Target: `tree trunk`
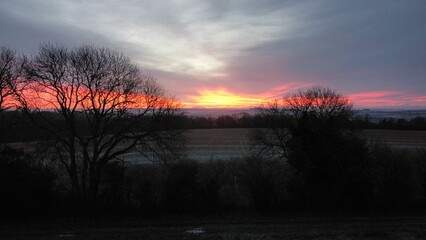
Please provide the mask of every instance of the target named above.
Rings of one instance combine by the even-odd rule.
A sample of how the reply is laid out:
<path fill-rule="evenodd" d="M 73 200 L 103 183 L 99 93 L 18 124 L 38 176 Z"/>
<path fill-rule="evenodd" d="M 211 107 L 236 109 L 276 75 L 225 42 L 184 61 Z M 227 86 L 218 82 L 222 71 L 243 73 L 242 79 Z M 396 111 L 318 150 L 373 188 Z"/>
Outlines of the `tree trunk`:
<path fill-rule="evenodd" d="M 87 198 L 88 196 L 88 201 L 94 204 L 97 202 L 97 197 L 99 189 L 100 177 L 100 172 L 95 163 L 91 163 L 90 165 L 89 172 L 89 176 L 88 193 Z"/>
<path fill-rule="evenodd" d="M 75 150 L 74 139 L 71 139 L 70 142 L 70 172 L 69 170 L 72 187 L 72 193 L 74 197 L 80 198 L 81 194 L 79 181 L 78 174 L 78 170 L 76 162 L 76 157 Z"/>

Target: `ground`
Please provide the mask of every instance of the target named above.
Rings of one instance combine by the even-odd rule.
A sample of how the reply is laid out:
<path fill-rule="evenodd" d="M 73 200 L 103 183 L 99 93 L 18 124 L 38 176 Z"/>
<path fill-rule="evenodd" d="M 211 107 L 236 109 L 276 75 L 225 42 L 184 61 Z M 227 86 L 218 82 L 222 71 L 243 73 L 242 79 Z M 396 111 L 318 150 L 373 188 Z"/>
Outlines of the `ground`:
<path fill-rule="evenodd" d="M 203 220 L 181 221 L 177 219 L 162 221 L 94 221 L 42 221 L 14 224 L 0 224 L 0 239 L 11 240 L 19 239 L 68 240 L 80 239 L 87 240 L 101 239 L 105 240 L 138 239 L 203 239 L 208 240 L 213 239 L 232 240 L 307 239 L 412 239 L 426 239 L 426 217 L 364 218 L 303 218 L 280 220 L 238 221 L 232 220 Z"/>
<path fill-rule="evenodd" d="M 212 159 L 221 159 L 223 160 L 236 159 L 250 155 L 251 146 L 250 145 L 250 129 L 246 128 L 230 128 L 226 129 L 195 129 L 189 130 L 184 134 L 188 141 L 185 154 L 187 158 L 199 161 L 204 161 Z M 360 136 L 370 141 L 376 141 L 385 143 L 394 148 L 405 148 L 409 149 L 426 148 L 426 131 L 387 130 L 373 129 L 371 130 L 363 130 L 359 132 Z M 121 156 L 127 161 L 134 163 L 151 162 L 139 153 L 134 151 Z M 27 151 L 35 151 L 34 143 L 20 143 L 11 143 L 11 147 L 21 148 Z"/>

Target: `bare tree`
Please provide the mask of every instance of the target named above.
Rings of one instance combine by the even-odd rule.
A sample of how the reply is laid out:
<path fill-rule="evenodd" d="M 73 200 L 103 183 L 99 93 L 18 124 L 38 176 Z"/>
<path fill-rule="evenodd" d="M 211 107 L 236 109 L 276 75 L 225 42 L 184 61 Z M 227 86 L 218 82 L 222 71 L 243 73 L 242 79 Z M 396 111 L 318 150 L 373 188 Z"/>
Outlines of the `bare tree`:
<path fill-rule="evenodd" d="M 10 108 L 11 106 L 11 97 L 12 97 L 17 84 L 17 81 L 19 74 L 18 58 L 15 51 L 5 47 L 1 47 L 0 50 L 0 112 Z"/>
<path fill-rule="evenodd" d="M 255 139 L 255 143 L 263 148 L 265 152 L 280 153 L 274 155 L 286 160 L 295 171 L 300 182 L 300 194 L 299 198 L 303 201 L 332 207 L 342 203 L 350 202 L 363 197 L 369 191 L 368 166 L 368 150 L 364 141 L 356 136 L 355 131 L 351 126 L 350 121 L 355 113 L 351 103 L 347 98 L 327 88 L 315 87 L 289 94 L 281 100 L 260 109 L 260 116 L 268 121 L 263 135 L 259 134 L 262 138 Z"/>
<path fill-rule="evenodd" d="M 312 88 L 291 93 L 285 96 L 280 100 L 276 100 L 258 108 L 257 112 L 257 116 L 263 121 L 264 129 L 254 129 L 252 132 L 252 141 L 259 154 L 266 155 L 270 157 L 280 157 L 288 160 L 290 143 L 292 144 L 302 131 L 316 130 L 326 132 L 329 134 L 346 129 L 348 126 L 348 121 L 356 114 L 350 101 L 345 97 L 328 88 L 318 87 L 312 87 Z M 306 132 L 306 135 L 314 134 Z M 306 144 L 302 142 L 296 144 L 302 144 Z"/>
<path fill-rule="evenodd" d="M 345 97 L 328 88 L 318 87 L 313 87 L 306 90 L 300 90 L 283 98 L 282 103 L 283 107 L 285 107 L 295 119 L 300 119 L 307 116 L 315 117 L 315 118 L 332 121 L 339 120 L 347 120 L 355 116 L 355 112 L 352 103 Z"/>
<path fill-rule="evenodd" d="M 87 46 L 72 49 L 50 44 L 46 44 L 41 46 L 37 55 L 27 60 L 24 66 L 27 82 L 19 95 L 20 109 L 29 115 L 31 120 L 50 134 L 56 140 L 55 147 L 58 158 L 69 174 L 74 195 L 90 201 L 95 201 L 99 190 L 102 173 L 108 163 L 141 146 L 153 150 L 160 148 L 164 151 L 172 149 L 169 141 L 176 138 L 178 131 L 170 131 L 169 121 L 182 113 L 178 102 L 168 98 L 157 82 L 150 76 L 141 74 L 138 67 L 121 53 L 107 49 Z"/>
<path fill-rule="evenodd" d="M 262 106 L 257 109 L 257 119 L 260 119 L 261 123 L 257 123 L 266 128 L 255 128 L 251 130 L 250 138 L 253 146 L 253 150 L 257 154 L 269 158 L 287 158 L 287 149 L 286 144 L 290 136 L 288 127 L 290 123 L 290 112 L 278 101 L 273 101 Z"/>
<path fill-rule="evenodd" d="M 4 111 L 12 108 L 15 102 L 14 99 L 14 95 L 18 83 L 19 71 L 20 67 L 19 58 L 14 50 L 5 47 L 1 47 L 0 50 L 0 146 L 3 141 L 7 140 L 6 138 L 10 132 L 10 127 L 12 123 L 8 118 L 3 115 Z"/>

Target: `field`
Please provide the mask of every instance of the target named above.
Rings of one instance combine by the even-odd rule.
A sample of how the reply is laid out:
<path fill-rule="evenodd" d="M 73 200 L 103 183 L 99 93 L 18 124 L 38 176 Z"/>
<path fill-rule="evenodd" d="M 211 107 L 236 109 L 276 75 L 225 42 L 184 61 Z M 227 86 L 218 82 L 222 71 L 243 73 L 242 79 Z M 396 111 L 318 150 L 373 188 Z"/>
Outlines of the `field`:
<path fill-rule="evenodd" d="M 187 132 L 186 136 L 188 139 L 188 158 L 199 160 L 201 161 L 211 159 L 227 159 L 240 158 L 250 154 L 250 144 L 249 139 L 250 129 L 195 129 Z M 374 141 L 386 143 L 395 148 L 426 148 L 426 131 L 413 131 L 391 130 L 364 130 L 360 132 L 360 136 L 374 142 Z"/>
<path fill-rule="evenodd" d="M 355 218 L 350 219 L 342 218 L 333 219 L 325 218 L 301 218 L 278 220 L 238 221 L 221 220 L 205 221 L 207 220 L 189 221 L 170 220 L 166 221 L 103 221 L 89 222 L 85 221 L 59 222 L 33 222 L 25 225 L 21 224 L 0 225 L 0 239 L 10 240 L 21 239 L 41 239 L 45 240 L 74 239 L 90 240 L 95 239 L 114 240 L 151 239 L 199 239 L 243 240 L 302 239 L 378 239 L 426 239 L 426 219 L 422 217 L 412 217 L 410 218 Z"/>
<path fill-rule="evenodd" d="M 374 141 L 381 141 L 395 148 L 426 148 L 426 131 L 419 131 L 397 130 L 364 130 L 361 132 L 361 136 L 369 140 Z"/>
<path fill-rule="evenodd" d="M 250 153 L 250 144 L 249 139 L 250 129 L 195 129 L 187 132 L 186 137 L 188 141 L 187 149 L 188 157 L 192 159 L 205 160 L 214 158 L 217 159 L 225 159 L 240 158 Z"/>
<path fill-rule="evenodd" d="M 236 159 L 250 155 L 251 151 L 250 140 L 250 129 L 240 128 L 230 128 L 228 129 L 196 129 L 188 130 L 185 134 L 187 141 L 187 146 L 184 153 L 187 158 L 200 161 L 204 161 L 212 159 L 225 159 L 223 160 Z M 411 149 L 422 148 L 426 148 L 426 131 L 383 130 L 364 130 L 359 133 L 361 137 L 373 142 L 380 142 L 385 143 L 394 148 L 406 148 Z M 130 162 L 137 163 L 144 163 L 149 161 L 136 152 L 131 152 L 124 155 L 124 159 Z M 33 144 L 29 143 L 13 143 L 10 145 L 19 148 L 23 148 L 29 151 L 34 150 Z"/>

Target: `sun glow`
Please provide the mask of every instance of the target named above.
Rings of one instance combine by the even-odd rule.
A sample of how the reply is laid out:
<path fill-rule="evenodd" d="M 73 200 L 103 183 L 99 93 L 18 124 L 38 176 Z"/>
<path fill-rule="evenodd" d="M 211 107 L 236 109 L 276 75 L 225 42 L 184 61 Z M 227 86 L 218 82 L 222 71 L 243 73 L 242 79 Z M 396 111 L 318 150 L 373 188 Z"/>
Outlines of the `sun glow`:
<path fill-rule="evenodd" d="M 263 99 L 261 97 L 257 97 L 244 95 L 238 95 L 230 92 L 226 90 L 200 90 L 199 95 L 195 96 L 191 96 L 192 102 L 190 103 L 186 103 L 187 107 L 193 107 L 216 108 L 239 108 L 243 107 L 256 106 L 262 103 Z"/>

